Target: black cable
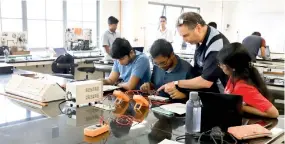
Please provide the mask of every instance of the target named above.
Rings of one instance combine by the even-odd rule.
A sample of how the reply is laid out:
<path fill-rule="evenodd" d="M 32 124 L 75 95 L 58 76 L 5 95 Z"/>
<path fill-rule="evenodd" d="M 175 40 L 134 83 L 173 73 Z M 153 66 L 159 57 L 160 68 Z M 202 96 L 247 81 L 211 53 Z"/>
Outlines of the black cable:
<path fill-rule="evenodd" d="M 61 102 L 58 104 L 58 107 L 61 113 L 64 114 L 65 114 L 62 110 L 60 106 L 62 106 L 60 105 L 64 103 L 68 100 L 65 100 Z"/>

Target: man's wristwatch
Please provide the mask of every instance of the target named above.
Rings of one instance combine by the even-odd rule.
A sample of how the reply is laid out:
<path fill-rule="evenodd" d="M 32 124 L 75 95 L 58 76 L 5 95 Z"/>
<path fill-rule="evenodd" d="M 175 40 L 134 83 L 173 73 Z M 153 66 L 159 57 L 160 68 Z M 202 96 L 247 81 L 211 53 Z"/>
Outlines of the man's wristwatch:
<path fill-rule="evenodd" d="M 174 85 L 178 86 L 178 81 L 174 81 Z"/>

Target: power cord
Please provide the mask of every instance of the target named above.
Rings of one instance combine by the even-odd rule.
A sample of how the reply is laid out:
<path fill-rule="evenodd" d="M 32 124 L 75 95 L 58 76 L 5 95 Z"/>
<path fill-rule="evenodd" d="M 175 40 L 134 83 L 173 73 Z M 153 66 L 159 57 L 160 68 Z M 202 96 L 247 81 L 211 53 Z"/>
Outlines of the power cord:
<path fill-rule="evenodd" d="M 210 134 L 208 134 L 211 138 L 215 144 L 219 144 L 215 141 L 217 140 L 221 140 L 221 144 L 223 144 L 223 142 L 225 142 L 229 144 L 230 144 L 229 142 L 223 139 L 226 134 L 222 132 L 222 130 L 218 127 L 213 127 L 211 130 L 204 132 L 201 134 L 198 140 L 198 143 L 202 142 L 201 141 L 202 136 L 205 135 L 210 132 Z M 230 135 L 233 140 L 235 141 L 234 144 L 237 144 L 237 140 L 231 135 Z"/>
<path fill-rule="evenodd" d="M 59 111 L 60 109 L 61 114 L 66 114 L 62 111 L 61 106 L 61 104 L 65 103 L 67 100 L 65 100 L 61 102 L 58 104 Z"/>

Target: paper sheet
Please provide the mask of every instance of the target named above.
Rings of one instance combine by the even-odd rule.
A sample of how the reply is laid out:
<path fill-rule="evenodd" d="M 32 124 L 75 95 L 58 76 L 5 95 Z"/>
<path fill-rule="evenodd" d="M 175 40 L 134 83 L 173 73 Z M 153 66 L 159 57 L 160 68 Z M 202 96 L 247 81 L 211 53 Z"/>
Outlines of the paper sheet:
<path fill-rule="evenodd" d="M 111 85 L 104 85 L 103 88 L 103 92 L 107 91 L 111 91 L 114 90 L 119 89 L 119 87 Z"/>
<path fill-rule="evenodd" d="M 181 143 L 174 141 L 166 139 L 165 139 L 159 143 L 157 144 L 181 144 Z"/>
<path fill-rule="evenodd" d="M 174 103 L 172 104 L 168 104 L 160 106 L 162 108 L 168 111 L 181 115 L 186 113 L 186 104 L 178 103 Z"/>

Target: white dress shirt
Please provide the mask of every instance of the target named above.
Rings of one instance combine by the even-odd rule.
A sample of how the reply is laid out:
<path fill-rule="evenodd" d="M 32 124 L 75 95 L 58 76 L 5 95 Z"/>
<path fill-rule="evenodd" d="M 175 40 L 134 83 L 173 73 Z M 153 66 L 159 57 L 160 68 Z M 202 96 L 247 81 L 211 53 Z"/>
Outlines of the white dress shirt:
<path fill-rule="evenodd" d="M 161 29 L 158 30 L 156 36 L 157 39 L 164 39 L 171 43 L 173 42 L 173 35 L 171 31 L 171 29 L 170 31 L 167 27 L 164 31 L 161 31 Z"/>

